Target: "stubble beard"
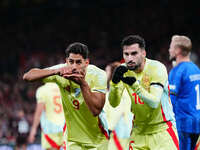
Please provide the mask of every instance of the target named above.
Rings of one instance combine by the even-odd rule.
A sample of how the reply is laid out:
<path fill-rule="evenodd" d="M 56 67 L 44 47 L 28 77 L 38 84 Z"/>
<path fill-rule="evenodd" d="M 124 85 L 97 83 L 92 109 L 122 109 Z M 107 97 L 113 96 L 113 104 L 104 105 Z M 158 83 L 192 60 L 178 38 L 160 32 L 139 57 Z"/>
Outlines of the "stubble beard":
<path fill-rule="evenodd" d="M 138 64 L 134 66 L 127 66 L 128 69 L 134 71 L 138 69 L 141 65 Z"/>

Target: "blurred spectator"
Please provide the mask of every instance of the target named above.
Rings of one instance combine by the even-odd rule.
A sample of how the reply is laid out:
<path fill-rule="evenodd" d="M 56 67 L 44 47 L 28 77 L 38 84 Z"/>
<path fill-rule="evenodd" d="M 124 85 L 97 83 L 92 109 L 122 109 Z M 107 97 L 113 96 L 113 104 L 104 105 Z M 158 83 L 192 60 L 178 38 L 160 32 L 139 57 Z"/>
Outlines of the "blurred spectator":
<path fill-rule="evenodd" d="M 29 124 L 26 118 L 24 113 L 25 113 L 23 109 L 21 109 L 17 111 L 18 122 L 17 127 L 18 127 L 17 129 L 18 133 L 16 141 L 16 145 L 15 149 L 18 150 L 26 150 L 27 148 L 27 141 L 29 130 Z"/>

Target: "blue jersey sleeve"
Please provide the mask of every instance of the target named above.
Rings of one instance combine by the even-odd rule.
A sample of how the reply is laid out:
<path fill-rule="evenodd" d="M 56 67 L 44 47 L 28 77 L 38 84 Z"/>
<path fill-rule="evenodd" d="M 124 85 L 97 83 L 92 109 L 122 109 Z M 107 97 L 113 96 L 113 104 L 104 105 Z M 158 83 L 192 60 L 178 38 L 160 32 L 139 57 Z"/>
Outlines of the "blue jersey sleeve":
<path fill-rule="evenodd" d="M 182 72 L 177 70 L 178 69 L 174 68 L 170 71 L 169 76 L 169 82 L 170 92 L 170 96 L 173 106 L 175 106 L 177 96 L 178 96 L 181 84 L 181 82 Z"/>
<path fill-rule="evenodd" d="M 175 114 L 177 126 L 177 129 L 182 131 L 194 133 L 200 133 L 200 126 L 199 128 L 200 120 L 200 99 L 199 95 L 200 91 L 199 85 L 200 87 L 200 71 L 199 69 L 194 63 L 190 62 L 182 62 L 172 69 L 169 75 L 170 92 L 170 96 Z"/>

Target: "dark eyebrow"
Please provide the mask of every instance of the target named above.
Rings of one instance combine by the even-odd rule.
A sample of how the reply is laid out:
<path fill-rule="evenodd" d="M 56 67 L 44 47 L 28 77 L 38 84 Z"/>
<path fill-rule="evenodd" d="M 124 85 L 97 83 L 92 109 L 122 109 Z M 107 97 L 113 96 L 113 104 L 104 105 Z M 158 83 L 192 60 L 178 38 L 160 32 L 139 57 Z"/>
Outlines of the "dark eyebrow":
<path fill-rule="evenodd" d="M 78 62 L 78 63 L 83 61 L 80 59 L 79 59 L 75 61 Z"/>
<path fill-rule="evenodd" d="M 134 55 L 138 53 L 139 52 L 135 51 L 130 54 L 133 55 Z"/>

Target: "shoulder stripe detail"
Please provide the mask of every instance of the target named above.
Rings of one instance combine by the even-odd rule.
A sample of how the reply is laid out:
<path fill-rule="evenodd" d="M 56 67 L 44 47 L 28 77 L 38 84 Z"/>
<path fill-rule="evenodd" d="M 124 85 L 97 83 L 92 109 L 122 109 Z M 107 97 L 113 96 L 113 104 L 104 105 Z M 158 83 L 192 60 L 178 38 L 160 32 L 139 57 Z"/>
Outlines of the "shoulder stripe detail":
<path fill-rule="evenodd" d="M 94 89 L 93 91 L 104 93 L 106 93 L 106 90 L 104 89 Z"/>
<path fill-rule="evenodd" d="M 163 88 L 165 87 L 160 83 L 152 83 L 149 85 L 158 85 L 162 87 Z"/>

